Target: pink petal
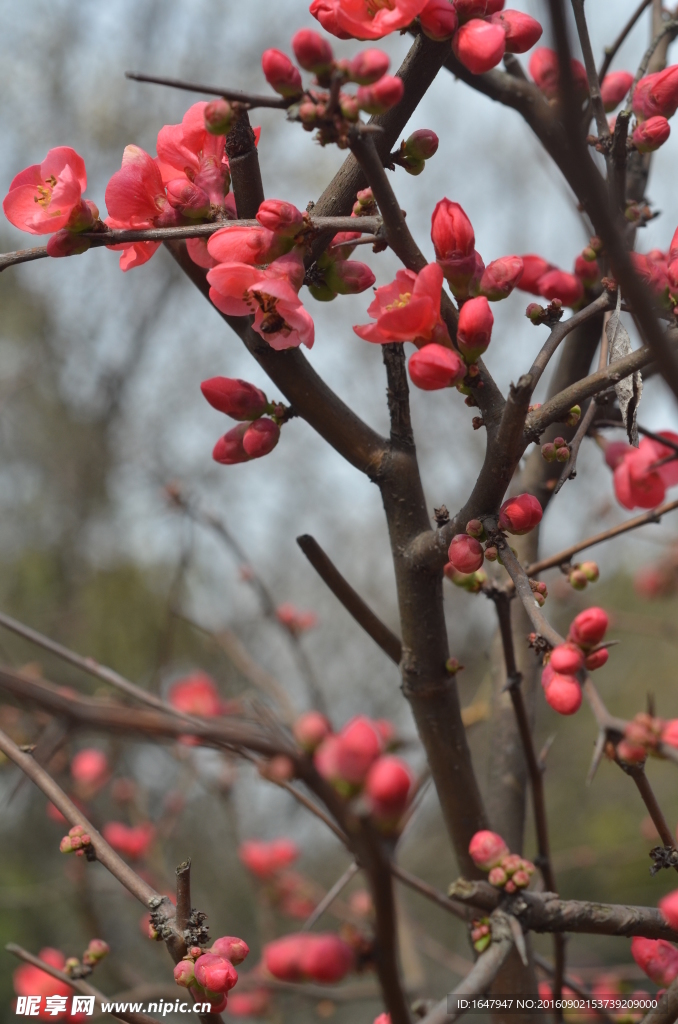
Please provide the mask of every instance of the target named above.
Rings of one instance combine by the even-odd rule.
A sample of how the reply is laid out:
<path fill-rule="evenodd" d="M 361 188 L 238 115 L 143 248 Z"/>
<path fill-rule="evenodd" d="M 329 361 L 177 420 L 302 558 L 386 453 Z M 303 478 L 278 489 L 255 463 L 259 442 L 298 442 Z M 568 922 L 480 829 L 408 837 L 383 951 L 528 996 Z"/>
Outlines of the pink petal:
<path fill-rule="evenodd" d="M 194 263 L 203 268 L 210 269 L 216 266 L 217 262 L 209 253 L 207 247 L 207 238 L 190 238 L 186 240 L 186 248 L 189 256 Z"/>
<path fill-rule="evenodd" d="M 253 312 L 249 305 L 242 300 L 232 296 L 224 295 L 213 287 L 210 288 L 209 297 L 212 303 L 223 313 L 228 316 L 248 316 Z"/>
<path fill-rule="evenodd" d="M 364 340 L 376 344 L 385 344 L 389 343 L 393 340 L 391 336 L 387 335 L 379 328 L 378 323 L 354 326 L 353 329 L 356 334 Z"/>
<path fill-rule="evenodd" d="M 422 297 L 427 295 L 433 302 L 434 306 L 438 311 L 440 308 L 441 294 L 443 282 L 443 271 L 439 264 L 432 263 L 423 268 L 417 276 L 417 280 L 414 286 L 413 295 Z"/>
<path fill-rule="evenodd" d="M 79 184 L 81 192 L 86 191 L 87 181 L 85 162 L 76 151 L 69 147 L 57 147 L 50 150 L 40 166 L 41 175 L 44 181 L 53 175 L 57 180 L 67 166 Z"/>
<path fill-rule="evenodd" d="M 413 298 L 406 306 L 388 311 L 381 315 L 378 322 L 381 330 L 391 336 L 393 340 L 401 340 L 406 341 L 425 334 L 431 330 L 436 321 L 437 317 L 430 298 Z"/>
<path fill-rule="evenodd" d="M 140 266 L 149 261 L 159 247 L 161 243 L 157 242 L 138 242 L 124 248 L 121 254 L 119 263 L 120 267 L 123 272 Z"/>
<path fill-rule="evenodd" d="M 159 167 L 153 158 L 137 146 L 127 146 L 124 152 L 121 169 L 113 174 L 107 186 L 105 194 L 106 205 L 111 217 L 125 225 L 139 227 L 146 226 L 157 218 L 166 204 L 165 194 Z"/>
<path fill-rule="evenodd" d="M 9 192 L 22 185 L 41 185 L 43 182 L 40 165 L 36 164 L 28 167 L 23 170 L 16 175 L 10 184 Z"/>

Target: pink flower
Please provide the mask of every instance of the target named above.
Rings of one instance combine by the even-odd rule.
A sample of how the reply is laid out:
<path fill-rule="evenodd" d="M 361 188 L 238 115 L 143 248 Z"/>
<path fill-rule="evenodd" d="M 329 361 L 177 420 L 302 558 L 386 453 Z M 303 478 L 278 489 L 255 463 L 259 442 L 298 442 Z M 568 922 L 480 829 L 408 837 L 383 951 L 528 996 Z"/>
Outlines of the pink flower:
<path fill-rule="evenodd" d="M 476 866 L 486 871 L 498 865 L 504 857 L 509 854 L 509 849 L 502 837 L 498 834 L 488 830 L 482 830 L 474 834 L 469 846 L 469 853 Z"/>
<path fill-rule="evenodd" d="M 105 199 L 109 215 L 106 222 L 110 228 L 142 229 L 157 226 L 169 226 L 178 222 L 179 216 L 172 208 L 168 201 L 158 163 L 139 147 L 131 145 L 124 149 L 121 169 L 113 174 L 106 188 Z M 123 272 L 141 265 L 149 260 L 161 244 L 149 241 L 109 246 L 109 248 L 122 250 L 120 265 Z"/>
<path fill-rule="evenodd" d="M 570 715 L 577 712 L 582 702 L 582 690 L 574 676 L 555 673 L 550 678 L 548 684 L 544 686 L 546 702 L 561 715 Z"/>
<path fill-rule="evenodd" d="M 206 193 L 211 204 L 220 209 L 224 208 L 225 199 L 230 187 L 230 178 L 225 150 L 225 136 L 209 133 L 205 126 L 205 111 L 209 104 L 203 100 L 189 107 L 180 124 L 163 126 L 158 135 L 157 142 L 158 163 L 164 183 L 180 178 L 186 179 Z"/>
<path fill-rule="evenodd" d="M 616 497 L 622 506 L 629 509 L 638 507 L 651 509 L 664 500 L 666 489 L 678 483 L 678 458 L 659 466 L 655 464 L 674 453 L 673 449 L 649 438 L 643 438 L 638 449 L 629 447 L 614 469 L 614 485 Z M 671 432 L 663 432 L 659 435 L 675 442 L 678 441 L 678 435 Z"/>
<path fill-rule="evenodd" d="M 3 201 L 3 210 L 8 220 L 16 227 L 34 234 L 46 234 L 56 232 L 68 225 L 71 217 L 81 217 L 82 193 L 88 185 L 84 160 L 70 147 L 58 147 L 50 150 L 41 164 L 31 165 L 15 176 L 10 185 L 8 194 Z"/>
<path fill-rule="evenodd" d="M 146 856 L 155 836 L 155 828 L 149 821 L 133 827 L 120 822 L 113 821 L 105 824 L 102 830 L 103 837 L 116 851 L 133 860 L 139 860 Z"/>
<path fill-rule="evenodd" d="M 678 949 L 673 945 L 664 939 L 654 940 L 638 936 L 634 936 L 631 941 L 631 952 L 635 961 L 653 982 L 662 987 L 669 986 L 678 975 Z"/>
<path fill-rule="evenodd" d="M 452 46 L 455 54 L 461 63 L 474 74 L 481 74 L 495 67 L 501 60 L 506 49 L 506 36 L 503 28 L 499 25 L 479 19 L 473 19 L 461 27 L 452 39 Z"/>
<path fill-rule="evenodd" d="M 458 28 L 458 15 L 450 0 L 429 0 L 419 16 L 422 30 L 427 36 L 435 41 L 444 41 L 451 38 Z"/>
<path fill-rule="evenodd" d="M 250 840 L 241 843 L 238 851 L 240 860 L 247 869 L 258 878 L 263 879 L 271 878 L 294 862 L 299 857 L 299 849 L 295 843 L 285 838 L 280 838 L 269 842 Z"/>
<path fill-rule="evenodd" d="M 262 55 L 262 69 L 269 84 L 277 93 L 286 98 L 295 98 L 301 95 L 303 91 L 301 76 L 298 70 L 284 53 L 276 49 L 267 49 Z"/>
<path fill-rule="evenodd" d="M 549 100 L 557 96 L 559 89 L 559 64 L 557 55 L 555 51 L 546 47 L 541 47 L 536 50 L 530 59 L 528 67 L 529 72 L 538 87 Z M 584 66 L 576 59 L 571 60 L 571 70 L 577 92 L 583 97 L 588 94 L 588 80 Z"/>
<path fill-rule="evenodd" d="M 428 391 L 449 387 L 457 383 L 466 375 L 466 366 L 456 352 L 451 349 L 436 343 L 430 343 L 415 352 L 411 357 L 408 363 L 408 373 L 415 386 Z"/>
<path fill-rule="evenodd" d="M 240 263 L 221 263 L 208 272 L 207 279 L 210 285 L 210 299 L 219 310 L 229 316 L 246 316 L 254 313 L 254 330 L 262 336 L 273 349 L 280 350 L 305 344 L 309 349 L 314 343 L 314 325 L 312 319 L 301 303 L 297 294 L 303 280 L 303 262 L 297 254 L 292 253 L 274 260 L 265 271 Z"/>
<path fill-rule="evenodd" d="M 103 751 L 95 748 L 85 748 L 77 753 L 72 759 L 70 768 L 73 779 L 89 788 L 99 788 L 108 778 L 109 770 L 107 758 Z"/>
<path fill-rule="evenodd" d="M 657 116 L 671 118 L 678 108 L 678 65 L 673 65 L 662 71 L 650 74 L 642 78 L 638 83 L 634 91 L 632 104 L 634 112 L 640 120 Z"/>
<path fill-rule="evenodd" d="M 653 116 L 636 126 L 632 135 L 632 141 L 636 149 L 642 153 L 654 152 L 666 142 L 670 135 L 671 129 L 667 119 L 662 116 Z"/>
<path fill-rule="evenodd" d="M 658 902 L 658 906 L 664 918 L 673 929 L 678 929 L 678 890 L 674 890 Z"/>
<path fill-rule="evenodd" d="M 216 685 L 211 677 L 205 672 L 197 671 L 177 681 L 170 688 L 168 694 L 168 701 L 176 709 L 185 713 L 202 717 L 213 717 L 222 714 L 222 703 Z"/>
<path fill-rule="evenodd" d="M 601 607 L 593 606 L 579 613 L 572 622 L 568 635 L 568 639 L 585 648 L 595 646 L 602 641 L 609 625 L 609 617 Z"/>
<path fill-rule="evenodd" d="M 543 33 L 543 29 L 540 23 L 530 16 L 521 12 L 513 10 L 507 10 L 491 15 L 491 23 L 499 25 L 505 33 L 505 48 L 507 53 L 523 53 L 531 49 L 540 38 Z"/>
<path fill-rule="evenodd" d="M 310 7 L 310 13 L 315 16 L 326 30 L 342 38 L 353 38 L 367 40 L 378 39 L 390 33 L 406 28 L 421 12 L 426 5 L 427 0 L 313 0 Z"/>
<path fill-rule="evenodd" d="M 236 420 L 255 420 L 268 410 L 268 400 L 266 396 L 260 389 L 245 381 L 223 377 L 215 377 L 201 383 L 200 387 L 204 396 L 212 407 Z"/>
<path fill-rule="evenodd" d="M 508 499 L 502 504 L 498 519 L 500 528 L 514 535 L 522 535 L 528 533 L 540 523 L 543 513 L 541 505 L 535 496 L 525 493 Z"/>
<path fill-rule="evenodd" d="M 629 91 L 635 77 L 631 73 L 624 71 L 618 71 L 616 72 L 608 73 L 601 84 L 601 95 L 606 113 L 612 112 L 623 100 Z"/>
<path fill-rule="evenodd" d="M 212 992 L 226 993 L 237 984 L 238 975 L 232 963 L 224 957 L 211 953 L 205 953 L 196 959 L 194 966 L 195 977 L 198 984 Z"/>
<path fill-rule="evenodd" d="M 254 266 L 264 266 L 290 251 L 294 245 L 292 239 L 263 227 L 248 227 L 239 225 L 225 226 L 213 234 L 207 241 L 207 250 L 215 263 L 243 263 Z"/>
<path fill-rule="evenodd" d="M 369 770 L 365 783 L 365 791 L 373 814 L 378 820 L 397 821 L 405 810 L 413 779 L 408 765 L 399 757 L 389 755 L 378 758 Z"/>
<path fill-rule="evenodd" d="M 457 334 L 457 343 L 462 354 L 467 363 L 474 363 L 489 346 L 494 322 L 494 318 L 489 305 L 488 299 L 482 296 L 467 300 L 462 306 L 459 315 Z"/>
<path fill-rule="evenodd" d="M 352 948 L 340 937 L 332 933 L 316 933 L 309 936 L 311 942 L 305 943 L 301 950 L 300 961 L 300 969 L 303 977 L 321 984 L 330 984 L 340 982 L 354 967 L 354 954 Z"/>
<path fill-rule="evenodd" d="M 391 284 L 377 288 L 374 299 L 367 311 L 370 316 L 376 319 L 376 323 L 363 326 L 354 326 L 355 333 L 366 341 L 382 344 L 400 341 L 413 341 L 417 343 L 434 340 L 447 334 L 440 315 L 440 306 L 443 277 L 442 269 L 436 264 L 430 264 L 417 274 L 409 270 L 400 270 Z"/>
<path fill-rule="evenodd" d="M 448 550 L 449 563 L 459 572 L 466 574 L 474 573 L 482 566 L 484 559 L 484 551 L 478 540 L 465 534 L 457 534 L 452 540 Z"/>
<path fill-rule="evenodd" d="M 512 255 L 503 257 L 491 262 L 485 269 L 479 283 L 479 292 L 490 301 L 499 301 L 507 297 L 519 283 L 523 274 L 523 261 L 519 256 Z"/>

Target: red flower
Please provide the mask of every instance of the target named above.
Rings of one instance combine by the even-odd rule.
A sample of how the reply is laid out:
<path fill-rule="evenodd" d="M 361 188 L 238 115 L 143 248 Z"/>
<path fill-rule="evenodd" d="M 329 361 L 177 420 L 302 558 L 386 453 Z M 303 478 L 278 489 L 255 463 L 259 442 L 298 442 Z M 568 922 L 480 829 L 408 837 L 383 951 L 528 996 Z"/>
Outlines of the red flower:
<path fill-rule="evenodd" d="M 449 387 L 462 380 L 466 373 L 466 366 L 455 351 L 436 343 L 430 343 L 415 352 L 411 357 L 408 364 L 408 373 L 413 383 L 418 387 L 424 390 L 436 390 Z"/>
<path fill-rule="evenodd" d="M 241 862 L 252 874 L 261 879 L 267 879 L 273 877 L 294 862 L 299 857 L 299 850 L 296 844 L 287 838 L 280 838 L 270 842 L 251 840 L 246 841 L 241 844 L 238 851 Z"/>
<path fill-rule="evenodd" d="M 612 112 L 623 100 L 629 91 L 635 77 L 631 73 L 624 71 L 618 71 L 616 72 L 608 73 L 601 84 L 601 95 L 606 113 Z"/>
<path fill-rule="evenodd" d="M 406 28 L 421 12 L 426 4 L 427 0 L 313 0 L 310 7 L 310 13 L 315 16 L 326 30 L 342 38 L 352 38 L 368 40 L 381 38 L 390 33 Z"/>
<path fill-rule="evenodd" d="M 174 683 L 170 688 L 168 695 L 169 703 L 176 709 L 185 713 L 202 717 L 213 717 L 222 714 L 222 703 L 216 686 L 212 678 L 204 672 L 198 671 Z"/>
<path fill-rule="evenodd" d="M 460 205 L 445 198 L 436 205 L 432 217 L 431 234 L 437 261 L 443 269 L 444 275 L 456 296 L 460 298 L 465 298 L 474 279 L 480 280 L 484 267 L 481 259 L 475 250 L 475 239 L 472 224 Z"/>
<path fill-rule="evenodd" d="M 671 130 L 667 119 L 662 116 L 653 116 L 636 126 L 633 132 L 632 139 L 635 148 L 642 153 L 654 152 L 664 144 L 669 137 Z"/>
<path fill-rule="evenodd" d="M 671 118 L 678 108 L 678 65 L 673 65 L 662 71 L 650 74 L 642 78 L 634 90 L 633 99 L 633 111 L 640 120 L 657 116 Z"/>
<path fill-rule="evenodd" d="M 505 48 L 507 53 L 523 53 L 531 49 L 543 34 L 543 29 L 539 22 L 530 16 L 521 12 L 513 10 L 507 10 L 491 15 L 491 22 L 500 26 L 505 34 Z"/>
<path fill-rule="evenodd" d="M 457 534 L 452 540 L 448 550 L 448 557 L 451 564 L 458 572 L 469 574 L 477 571 L 482 566 L 484 559 L 484 551 L 478 540 L 465 534 Z"/>
<path fill-rule="evenodd" d="M 347 72 L 350 80 L 360 85 L 371 85 L 375 83 L 385 75 L 390 65 L 390 57 L 383 51 L 375 48 L 371 48 L 360 52 L 348 63 Z"/>
<path fill-rule="evenodd" d="M 557 55 L 555 51 L 544 46 L 535 51 L 530 59 L 528 67 L 529 72 L 538 87 L 549 100 L 557 96 L 559 89 L 559 64 Z M 582 97 L 588 94 L 588 80 L 584 66 L 576 59 L 571 60 L 571 69 L 576 90 Z"/>
<path fill-rule="evenodd" d="M 678 483 L 678 458 L 659 466 L 655 464 L 674 453 L 673 449 L 649 438 L 643 438 L 638 449 L 629 447 L 614 469 L 614 485 L 616 497 L 622 506 L 628 509 L 638 508 L 652 508 L 663 501 L 667 488 Z M 659 435 L 678 443 L 678 435 L 671 432 L 663 432 Z"/>
<path fill-rule="evenodd" d="M 132 827 L 120 822 L 113 821 L 105 824 L 102 830 L 103 837 L 116 851 L 133 860 L 141 859 L 146 856 L 155 836 L 155 827 L 148 822 Z"/>
<path fill-rule="evenodd" d="M 461 63 L 474 74 L 481 74 L 495 67 L 501 60 L 506 49 L 506 36 L 503 28 L 499 25 L 479 19 L 473 19 L 461 27 L 453 38 L 452 45 L 455 54 Z"/>
<path fill-rule="evenodd" d="M 49 151 L 41 164 L 31 165 L 15 176 L 10 185 L 8 194 L 3 201 L 3 210 L 8 220 L 16 227 L 34 234 L 46 234 L 58 231 L 68 225 L 71 218 L 81 217 L 82 193 L 88 185 L 84 160 L 70 147 L 57 147 Z"/>
<path fill-rule="evenodd" d="M 674 890 L 658 902 L 658 906 L 664 918 L 670 926 L 674 929 L 678 928 L 678 890 Z"/>
<path fill-rule="evenodd" d="M 46 999 L 50 996 L 66 997 L 70 1000 L 73 990 L 69 985 L 54 978 L 39 968 L 28 964 L 23 964 L 16 969 L 13 974 L 13 982 L 15 993 L 20 996 L 40 996 L 40 1002 L 37 1016 L 41 1020 L 82 1021 L 87 1019 L 84 1013 L 71 1014 L 68 1009 L 60 1013 L 55 1014 L 47 1009 Z M 39 959 L 59 970 L 64 971 L 66 960 L 65 956 L 58 950 L 51 948 L 45 948 L 40 951 Z"/>
<path fill-rule="evenodd" d="M 529 532 L 540 523 L 543 513 L 542 508 L 537 498 L 532 495 L 525 493 L 504 501 L 501 507 L 498 520 L 500 528 L 514 535 L 522 535 Z"/>
<path fill-rule="evenodd" d="M 238 975 L 232 963 L 224 957 L 211 953 L 205 953 L 196 959 L 194 967 L 195 978 L 199 985 L 213 992 L 225 993 L 234 987 L 238 979 Z"/>
<path fill-rule="evenodd" d="M 463 23 L 473 19 L 481 18 L 490 12 L 487 11 L 487 0 L 454 0 L 454 5 L 461 23 Z"/>
<path fill-rule="evenodd" d="M 158 164 L 164 184 L 179 179 L 189 181 L 206 193 L 211 204 L 222 210 L 230 187 L 230 178 L 225 150 L 225 136 L 212 134 L 205 128 L 205 111 L 209 104 L 203 100 L 189 107 L 180 124 L 163 126 L 157 137 Z"/>
<path fill-rule="evenodd" d="M 147 228 L 155 226 L 169 226 L 177 223 L 180 217 L 171 206 L 166 195 L 159 164 L 139 147 L 131 145 L 124 148 L 121 169 L 113 174 L 106 188 L 105 199 L 109 215 L 105 222 L 112 228 Z M 108 248 L 121 250 L 120 267 L 125 271 L 141 265 L 149 260 L 161 243 L 148 241 L 112 246 Z"/>
<path fill-rule="evenodd" d="M 391 284 L 378 288 L 373 301 L 368 308 L 367 313 L 378 321 L 374 324 L 353 327 L 355 333 L 366 341 L 382 344 L 400 341 L 413 341 L 418 344 L 447 334 L 440 315 L 440 306 L 443 277 L 442 269 L 436 264 L 430 264 L 417 274 L 408 270 L 400 270 Z"/>
<path fill-rule="evenodd" d="M 662 939 L 654 940 L 635 935 L 631 942 L 631 952 L 635 961 L 653 982 L 662 987 L 667 987 L 678 975 L 678 949 L 667 941 Z"/>

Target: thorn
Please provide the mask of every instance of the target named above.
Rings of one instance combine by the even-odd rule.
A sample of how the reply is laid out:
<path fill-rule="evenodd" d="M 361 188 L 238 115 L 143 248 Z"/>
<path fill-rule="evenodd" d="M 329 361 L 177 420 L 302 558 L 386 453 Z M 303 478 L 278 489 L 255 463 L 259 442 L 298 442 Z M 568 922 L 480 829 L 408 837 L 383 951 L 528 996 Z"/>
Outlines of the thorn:
<path fill-rule="evenodd" d="M 528 967 L 528 960 L 525 939 L 521 925 L 517 918 L 509 913 L 509 923 L 516 947 L 524 967 Z"/>
<path fill-rule="evenodd" d="M 605 730 L 600 730 L 596 743 L 590 768 L 586 780 L 586 785 L 590 786 L 592 783 L 603 756 L 607 738 Z"/>
<path fill-rule="evenodd" d="M 557 734 L 553 734 L 547 738 L 538 757 L 538 761 L 539 767 L 542 773 L 545 771 L 546 764 L 546 760 Z"/>

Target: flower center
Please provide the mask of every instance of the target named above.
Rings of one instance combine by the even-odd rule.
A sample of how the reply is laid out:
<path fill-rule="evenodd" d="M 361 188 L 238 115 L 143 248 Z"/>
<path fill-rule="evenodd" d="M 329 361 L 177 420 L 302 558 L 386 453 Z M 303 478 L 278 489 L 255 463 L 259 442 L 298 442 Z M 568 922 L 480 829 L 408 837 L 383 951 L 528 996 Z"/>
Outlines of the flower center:
<path fill-rule="evenodd" d="M 410 301 L 412 296 L 412 292 L 406 292 L 400 294 L 398 299 L 389 305 L 384 308 L 389 311 L 395 309 L 404 308 Z"/>
<path fill-rule="evenodd" d="M 57 183 L 57 178 L 53 175 L 46 179 L 44 185 L 35 186 L 39 195 L 34 196 L 34 201 L 45 208 L 50 204 L 53 189 Z"/>
<path fill-rule="evenodd" d="M 290 333 L 292 329 L 286 322 L 283 317 L 277 310 L 276 305 L 277 301 L 274 297 L 261 292 L 252 292 L 253 295 L 264 315 L 258 329 L 264 334 L 273 334 L 283 332 Z"/>
<path fill-rule="evenodd" d="M 390 10 L 395 10 L 395 0 L 366 0 L 367 14 L 374 19 L 379 10 L 385 9 Z"/>

